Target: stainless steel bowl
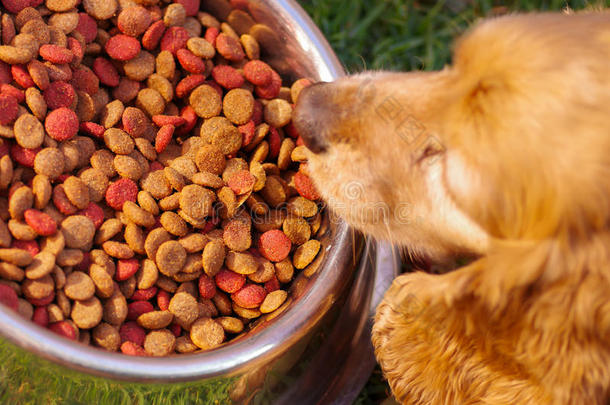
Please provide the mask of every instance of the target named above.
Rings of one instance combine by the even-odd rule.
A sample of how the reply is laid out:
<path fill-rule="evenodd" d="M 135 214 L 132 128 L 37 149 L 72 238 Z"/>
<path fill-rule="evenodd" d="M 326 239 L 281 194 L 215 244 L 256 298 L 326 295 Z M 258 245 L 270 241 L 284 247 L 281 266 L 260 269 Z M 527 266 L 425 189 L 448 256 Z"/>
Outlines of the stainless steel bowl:
<path fill-rule="evenodd" d="M 5 339 L 0 344 L 4 375 L 0 375 L 0 392 L 14 389 L 19 377 L 27 387 L 27 376 L 38 373 L 65 380 L 65 384 L 48 383 L 49 397 L 80 400 L 77 387 L 90 386 L 99 387 L 101 398 L 104 390 L 123 390 L 127 392 L 139 383 L 138 387 L 154 387 L 161 397 L 157 402 L 162 403 L 164 393 L 192 389 L 219 394 L 212 400 L 222 403 L 229 400 L 239 403 L 276 401 L 286 403 L 316 403 L 324 398 L 324 403 L 346 403 L 361 387 L 373 365 L 369 338 L 370 314 L 397 271 L 397 261 L 388 247 L 381 247 L 380 254 L 376 256 L 376 246 L 351 230 L 343 222 L 327 216 L 320 236 L 323 247 L 315 262 L 299 274 L 290 291 L 291 298 L 281 313 L 263 317 L 251 331 L 215 350 L 203 353 L 162 358 L 138 358 L 108 352 L 66 340 L 0 306 L 0 333 Z M 291 0 L 263 1 L 248 1 L 250 13 L 258 23 L 251 31 L 261 43 L 268 61 L 289 81 L 302 76 L 325 81 L 333 80 L 344 74 L 342 66 L 318 29 L 296 2 Z M 228 2 L 223 0 L 203 0 L 202 9 L 226 16 Z M 350 371 L 349 378 L 341 377 L 342 366 L 351 362 L 356 368 Z M 12 393 L 18 401 L 20 393 Z"/>

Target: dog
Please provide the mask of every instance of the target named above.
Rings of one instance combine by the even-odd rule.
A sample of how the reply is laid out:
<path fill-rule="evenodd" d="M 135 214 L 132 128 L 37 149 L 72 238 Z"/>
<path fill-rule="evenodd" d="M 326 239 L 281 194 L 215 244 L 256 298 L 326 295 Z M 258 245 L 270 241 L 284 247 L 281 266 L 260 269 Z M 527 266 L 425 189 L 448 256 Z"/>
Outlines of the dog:
<path fill-rule="evenodd" d="M 369 235 L 406 247 L 410 254 L 442 262 L 457 255 L 471 255 L 474 261 L 446 274 L 408 273 L 396 278 L 378 307 L 373 330 L 375 353 L 396 399 L 404 404 L 607 404 L 610 398 L 610 13 L 600 11 L 571 14 L 540 13 L 504 16 L 480 22 L 456 42 L 452 65 L 436 72 L 368 72 L 310 86 L 299 95 L 293 122 L 311 152 L 307 170 L 328 205 L 351 225 Z"/>

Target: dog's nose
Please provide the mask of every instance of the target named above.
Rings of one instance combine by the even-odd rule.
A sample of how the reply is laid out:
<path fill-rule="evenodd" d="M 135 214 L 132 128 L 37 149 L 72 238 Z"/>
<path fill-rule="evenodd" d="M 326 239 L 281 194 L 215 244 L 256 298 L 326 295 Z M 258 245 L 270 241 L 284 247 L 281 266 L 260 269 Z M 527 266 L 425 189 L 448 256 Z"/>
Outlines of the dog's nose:
<path fill-rule="evenodd" d="M 324 131 L 321 131 L 321 126 L 323 125 L 328 112 L 324 106 L 326 103 L 328 87 L 329 83 L 321 83 L 314 84 L 303 89 L 299 95 L 293 117 L 293 123 L 305 144 L 312 152 L 317 153 L 324 152 L 328 146 L 328 140 L 323 137 Z"/>

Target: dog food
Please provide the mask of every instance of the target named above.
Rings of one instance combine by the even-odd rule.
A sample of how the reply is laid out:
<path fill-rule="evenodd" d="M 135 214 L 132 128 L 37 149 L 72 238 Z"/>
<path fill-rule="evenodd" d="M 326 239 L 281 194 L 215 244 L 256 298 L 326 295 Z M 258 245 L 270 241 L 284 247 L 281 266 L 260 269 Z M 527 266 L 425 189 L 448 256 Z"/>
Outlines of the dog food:
<path fill-rule="evenodd" d="M 6 209 L 0 211 L 0 302 L 41 326 L 66 337 L 112 351 L 139 356 L 161 356 L 212 349 L 248 330 L 258 317 L 276 312 L 288 299 L 288 288 L 296 273 L 313 263 L 322 246 L 315 238 L 320 226 L 319 195 L 306 171 L 306 151 L 291 123 L 292 109 L 300 91 L 312 82 L 304 78 L 285 88 L 275 68 L 259 59 L 261 51 L 255 36 L 236 34 L 232 27 L 199 10 L 199 1 L 178 1 L 174 3 L 55 0 L 33 7 L 23 2 L 0 0 L 8 12 L 3 14 L 0 49 L 0 205 Z M 248 32 L 240 14 L 233 17 L 238 33 Z"/>

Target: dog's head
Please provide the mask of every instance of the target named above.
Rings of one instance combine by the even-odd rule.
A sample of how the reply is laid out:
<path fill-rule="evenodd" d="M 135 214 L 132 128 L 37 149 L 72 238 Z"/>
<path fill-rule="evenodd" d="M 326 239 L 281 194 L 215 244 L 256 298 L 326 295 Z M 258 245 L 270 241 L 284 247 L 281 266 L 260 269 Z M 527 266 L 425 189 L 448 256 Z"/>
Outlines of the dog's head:
<path fill-rule="evenodd" d="M 437 73 L 367 73 L 309 87 L 299 95 L 294 122 L 306 144 L 314 153 L 309 162 L 309 170 L 324 199 L 351 224 L 369 234 L 408 246 L 417 252 L 438 257 L 458 252 L 484 253 L 492 239 L 544 239 L 564 229 L 585 233 L 594 228 L 605 227 L 609 219 L 610 167 L 610 14 L 508 16 L 480 24 L 457 44 L 453 65 Z"/>

